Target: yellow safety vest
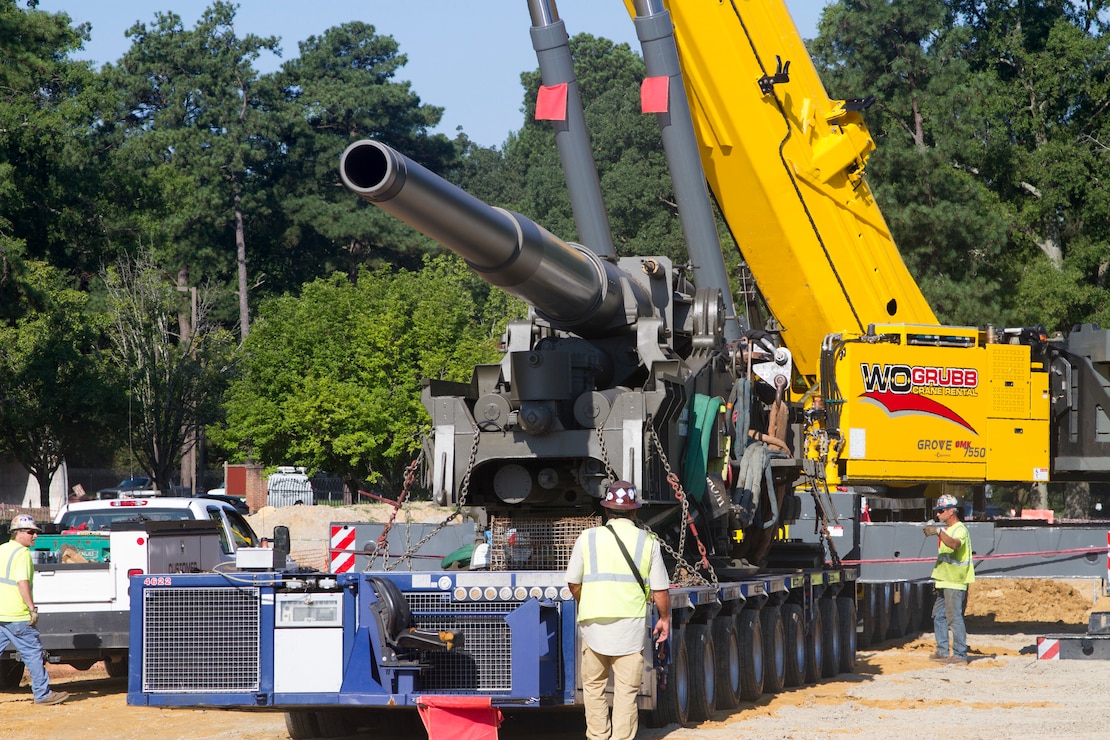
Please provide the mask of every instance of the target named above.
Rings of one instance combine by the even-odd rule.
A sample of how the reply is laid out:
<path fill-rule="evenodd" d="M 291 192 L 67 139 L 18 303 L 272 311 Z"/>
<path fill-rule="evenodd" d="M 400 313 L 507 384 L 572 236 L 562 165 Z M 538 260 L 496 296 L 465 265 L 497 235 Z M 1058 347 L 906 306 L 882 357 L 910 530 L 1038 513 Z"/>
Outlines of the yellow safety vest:
<path fill-rule="evenodd" d="M 30 620 L 30 613 L 18 589 L 18 582 L 22 580 L 32 581 L 34 572 L 29 549 L 13 540 L 0 545 L 0 621 L 14 622 Z"/>
<path fill-rule="evenodd" d="M 936 582 L 936 587 L 960 590 L 967 590 L 969 584 L 974 582 L 975 578 L 971 547 L 970 535 L 964 522 L 958 521 L 946 530 L 946 534 L 960 541 L 959 547 L 954 549 L 949 547 L 940 540 L 936 565 L 931 576 Z"/>
<path fill-rule="evenodd" d="M 621 520 L 614 520 L 612 528 L 620 537 L 646 585 L 641 588 L 627 561 L 622 554 L 612 533 L 604 527 L 597 527 L 584 531 L 583 577 L 577 615 L 578 621 L 605 619 L 645 617 L 648 600 L 648 584 L 654 537 L 649 533 L 629 524 L 620 524 Z"/>

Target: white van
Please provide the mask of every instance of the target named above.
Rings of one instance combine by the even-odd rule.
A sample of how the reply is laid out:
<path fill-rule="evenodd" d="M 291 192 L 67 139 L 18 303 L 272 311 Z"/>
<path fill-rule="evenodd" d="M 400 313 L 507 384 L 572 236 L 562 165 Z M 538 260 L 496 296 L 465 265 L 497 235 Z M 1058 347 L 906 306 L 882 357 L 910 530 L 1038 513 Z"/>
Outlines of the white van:
<path fill-rule="evenodd" d="M 313 491 L 305 467 L 281 466 L 277 471 L 269 476 L 267 484 L 268 492 L 267 502 L 270 506 L 281 507 L 301 504 L 308 505 L 314 505 Z"/>

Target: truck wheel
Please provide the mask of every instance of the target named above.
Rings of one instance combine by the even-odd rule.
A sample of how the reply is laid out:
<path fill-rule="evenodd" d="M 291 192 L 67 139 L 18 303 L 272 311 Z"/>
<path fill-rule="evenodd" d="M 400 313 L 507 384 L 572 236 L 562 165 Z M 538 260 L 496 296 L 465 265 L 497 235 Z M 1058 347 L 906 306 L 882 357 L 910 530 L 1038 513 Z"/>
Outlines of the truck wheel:
<path fill-rule="evenodd" d="M 784 630 L 784 687 L 801 687 L 805 682 L 806 646 L 804 617 L 802 607 L 796 604 L 785 604 L 782 608 L 782 619 Z"/>
<path fill-rule="evenodd" d="M 925 630 L 925 584 L 921 582 L 914 582 L 910 584 L 910 622 L 908 635 L 916 636 Z"/>
<path fill-rule="evenodd" d="M 763 693 L 779 693 L 785 685 L 785 636 L 781 610 L 779 606 L 766 606 L 759 611 L 760 617 L 764 651 L 764 674 Z"/>
<path fill-rule="evenodd" d="M 688 645 L 690 672 L 690 699 L 689 720 L 699 722 L 710 718 L 715 708 L 715 676 L 716 672 L 714 644 L 709 626 L 704 624 L 689 624 L 686 630 L 686 638 Z"/>
<path fill-rule="evenodd" d="M 656 707 L 650 713 L 650 723 L 654 728 L 674 724 L 684 727 L 688 720 L 690 707 L 690 687 L 689 664 L 685 637 L 684 628 L 672 632 L 670 640 L 672 651 L 670 662 L 666 667 L 665 687 L 657 691 Z"/>
<path fill-rule="evenodd" d="M 887 636 L 892 639 L 899 639 L 905 637 L 908 633 L 910 601 L 909 588 L 909 582 L 901 581 L 891 584 L 890 616 Z"/>
<path fill-rule="evenodd" d="M 333 709 L 331 710 L 314 712 L 316 725 L 319 731 L 319 737 L 328 738 L 344 737 L 354 733 L 355 728 L 349 718 L 346 710 Z"/>
<path fill-rule="evenodd" d="M 857 643 L 859 649 L 868 649 L 872 644 L 875 631 L 876 607 L 876 594 L 870 584 L 860 584 L 857 593 L 858 599 L 857 604 L 860 627 Z"/>
<path fill-rule="evenodd" d="M 315 712 L 306 711 L 290 711 L 285 713 L 285 718 L 287 730 L 290 736 L 291 740 L 311 740 L 320 736 L 319 729 L 317 725 Z"/>
<path fill-rule="evenodd" d="M 740 640 L 735 617 L 728 615 L 713 618 L 712 623 L 714 646 L 718 653 L 716 681 L 716 708 L 727 710 L 736 708 L 740 702 L 741 674 Z"/>
<path fill-rule="evenodd" d="M 823 628 L 821 612 L 815 603 L 812 608 L 812 620 L 806 633 L 805 645 L 806 647 L 805 678 L 806 683 L 815 683 L 821 679 L 824 650 Z"/>
<path fill-rule="evenodd" d="M 841 673 L 851 673 L 855 672 L 857 644 L 857 627 L 856 604 L 853 596 L 835 598 L 841 636 L 840 643 L 840 658 L 839 667 Z"/>
<path fill-rule="evenodd" d="M 740 638 L 741 672 L 741 699 L 748 701 L 755 701 L 762 695 L 764 682 L 764 654 L 761 624 L 757 610 L 745 609 L 736 618 Z"/>
<path fill-rule="evenodd" d="M 117 678 L 120 677 L 126 677 L 128 674 L 128 656 L 126 653 L 114 659 L 112 658 L 104 658 L 105 669 L 109 677 Z"/>
<path fill-rule="evenodd" d="M 13 689 L 18 687 L 22 679 L 24 671 L 24 664 L 20 661 L 13 659 L 0 659 L 0 690 L 6 690 Z"/>
<path fill-rule="evenodd" d="M 841 650 L 839 620 L 835 600 L 830 598 L 820 598 L 819 607 L 823 629 L 822 635 L 824 642 L 823 658 L 821 664 L 821 676 L 827 678 L 833 678 L 838 674 L 840 666 L 840 654 Z"/>
<path fill-rule="evenodd" d="M 874 597 L 875 613 L 873 645 L 886 640 L 890 624 L 892 603 L 892 586 L 888 583 L 870 585 L 875 592 Z"/>

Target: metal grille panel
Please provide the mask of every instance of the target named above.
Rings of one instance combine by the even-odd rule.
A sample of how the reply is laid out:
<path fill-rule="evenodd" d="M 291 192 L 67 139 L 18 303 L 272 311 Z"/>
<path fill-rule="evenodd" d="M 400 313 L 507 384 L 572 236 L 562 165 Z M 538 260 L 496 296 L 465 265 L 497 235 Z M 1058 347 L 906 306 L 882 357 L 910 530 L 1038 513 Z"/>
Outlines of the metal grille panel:
<path fill-rule="evenodd" d="M 464 690 L 477 690 L 491 692 L 509 692 L 512 686 L 512 655 L 511 632 L 503 616 L 520 604 L 504 602 L 445 602 L 440 596 L 416 593 L 406 595 L 416 626 L 423 629 L 452 631 L 462 636 L 462 646 L 450 652 L 422 652 L 419 658 L 431 667 L 421 674 L 421 690 L 430 692 Z"/>
<path fill-rule="evenodd" d="M 216 691 L 258 691 L 260 678 L 259 632 L 260 628 L 260 601 L 258 588 L 168 588 L 144 589 L 142 679 L 143 691 L 154 693 L 190 693 Z"/>
<path fill-rule="evenodd" d="M 599 516 L 550 518 L 522 516 L 492 517 L 491 526 L 490 569 L 496 571 L 513 569 L 518 570 L 556 571 L 565 569 L 575 542 L 583 530 L 603 524 Z"/>

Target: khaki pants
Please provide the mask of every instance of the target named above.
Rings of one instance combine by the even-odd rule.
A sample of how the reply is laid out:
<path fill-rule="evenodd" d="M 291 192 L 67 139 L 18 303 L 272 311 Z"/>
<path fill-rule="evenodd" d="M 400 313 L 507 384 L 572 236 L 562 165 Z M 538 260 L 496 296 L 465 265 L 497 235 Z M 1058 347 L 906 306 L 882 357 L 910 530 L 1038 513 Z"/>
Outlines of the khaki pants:
<path fill-rule="evenodd" d="M 581 645 L 580 666 L 584 697 L 586 724 L 586 735 L 589 740 L 632 740 L 636 734 L 638 726 L 638 713 L 636 699 L 642 681 L 643 665 L 643 654 L 639 652 L 622 656 L 607 656 L 596 653 L 582 641 Z M 612 719 L 611 724 L 605 692 L 610 672 L 613 676 L 614 688 Z"/>

